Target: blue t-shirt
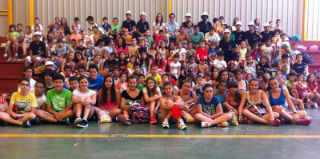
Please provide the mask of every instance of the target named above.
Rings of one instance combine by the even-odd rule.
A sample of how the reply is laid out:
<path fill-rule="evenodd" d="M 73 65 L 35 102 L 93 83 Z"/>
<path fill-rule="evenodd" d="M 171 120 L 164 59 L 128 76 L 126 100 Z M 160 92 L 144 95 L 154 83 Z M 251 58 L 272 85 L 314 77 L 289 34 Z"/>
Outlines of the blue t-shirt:
<path fill-rule="evenodd" d="M 89 87 L 87 88 L 94 90 L 100 90 L 102 88 L 104 81 L 104 80 L 101 76 L 97 76 L 97 79 L 93 80 L 89 77 L 88 79 L 89 83 Z"/>
<path fill-rule="evenodd" d="M 207 114 L 210 115 L 212 115 L 216 113 L 217 111 L 217 106 L 220 102 L 220 99 L 218 97 L 214 96 L 213 96 L 211 101 L 209 102 L 205 102 L 205 101 L 204 97 L 200 98 L 198 102 L 198 103 L 202 105 L 202 111 Z"/>

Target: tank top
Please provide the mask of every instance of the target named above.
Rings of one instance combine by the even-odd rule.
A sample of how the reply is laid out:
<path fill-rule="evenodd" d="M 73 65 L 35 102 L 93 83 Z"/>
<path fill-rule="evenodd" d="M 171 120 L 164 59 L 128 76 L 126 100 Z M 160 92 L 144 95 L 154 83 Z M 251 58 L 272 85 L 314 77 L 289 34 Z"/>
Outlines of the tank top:
<path fill-rule="evenodd" d="M 285 107 L 286 107 L 286 100 L 283 92 L 283 88 L 281 88 L 280 96 L 277 98 L 273 98 L 271 91 L 270 89 L 269 92 L 269 97 L 270 105 L 273 106 L 277 105 L 281 105 Z"/>
<path fill-rule="evenodd" d="M 259 90 L 258 95 L 259 100 L 257 101 L 253 101 L 250 96 L 250 92 L 248 90 L 248 92 L 247 95 L 248 93 L 247 98 L 247 102 L 253 104 L 257 106 L 264 107 L 264 104 L 261 98 L 261 92 L 263 91 Z"/>

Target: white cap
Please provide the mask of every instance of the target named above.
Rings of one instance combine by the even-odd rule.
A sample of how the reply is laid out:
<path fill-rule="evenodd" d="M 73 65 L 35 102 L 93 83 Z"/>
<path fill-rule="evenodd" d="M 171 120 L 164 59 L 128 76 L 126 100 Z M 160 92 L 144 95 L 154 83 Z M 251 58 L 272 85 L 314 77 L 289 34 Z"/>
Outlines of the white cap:
<path fill-rule="evenodd" d="M 232 32 L 228 29 L 225 29 L 224 33 L 230 33 Z"/>
<path fill-rule="evenodd" d="M 253 26 L 255 25 L 253 21 L 252 21 L 247 25 L 250 26 L 250 25 Z"/>
<path fill-rule="evenodd" d="M 270 27 L 270 24 L 267 22 L 265 22 L 264 25 L 264 27 Z"/>
<path fill-rule="evenodd" d="M 206 12 L 204 12 L 200 15 L 203 16 L 208 16 L 208 13 Z"/>
<path fill-rule="evenodd" d="M 51 61 L 46 61 L 45 66 L 53 65 L 55 64 Z"/>
<path fill-rule="evenodd" d="M 124 14 L 132 14 L 130 10 L 129 10 Z"/>
<path fill-rule="evenodd" d="M 42 34 L 42 33 L 38 31 L 34 33 L 34 36 L 37 35 L 41 36 Z"/>
<path fill-rule="evenodd" d="M 191 13 L 186 13 L 185 17 L 192 17 Z"/>
<path fill-rule="evenodd" d="M 238 25 L 242 26 L 242 24 L 239 20 L 235 25 Z"/>
<path fill-rule="evenodd" d="M 140 15 L 141 16 L 142 15 L 147 16 L 145 12 L 141 12 Z"/>

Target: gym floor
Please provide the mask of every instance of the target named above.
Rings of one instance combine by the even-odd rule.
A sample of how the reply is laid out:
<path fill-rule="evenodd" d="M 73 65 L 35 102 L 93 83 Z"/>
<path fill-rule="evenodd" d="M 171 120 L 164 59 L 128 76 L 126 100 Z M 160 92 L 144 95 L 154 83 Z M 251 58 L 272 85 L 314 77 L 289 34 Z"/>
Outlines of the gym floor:
<path fill-rule="evenodd" d="M 320 110 L 307 110 L 313 118 L 312 124 L 308 126 L 292 125 L 292 124 L 275 127 L 256 124 L 246 125 L 240 125 L 238 128 L 233 126 L 226 128 L 213 127 L 200 129 L 198 125 L 189 124 L 187 130 L 179 130 L 172 125 L 170 129 L 162 129 L 160 125 L 140 124 L 129 126 L 125 126 L 120 123 L 110 123 L 98 124 L 94 122 L 90 122 L 88 128 L 83 129 L 79 129 L 72 126 L 58 125 L 37 125 L 30 128 L 24 128 L 13 126 L 0 126 L 0 159 L 32 159 L 37 158 L 41 159 L 82 158 L 91 158 L 100 159 L 112 158 L 149 159 L 166 158 L 170 159 L 179 158 L 189 159 L 198 158 L 227 158 L 225 159 L 235 158 L 252 159 L 250 158 L 305 159 L 319 159 L 320 137 Z"/>

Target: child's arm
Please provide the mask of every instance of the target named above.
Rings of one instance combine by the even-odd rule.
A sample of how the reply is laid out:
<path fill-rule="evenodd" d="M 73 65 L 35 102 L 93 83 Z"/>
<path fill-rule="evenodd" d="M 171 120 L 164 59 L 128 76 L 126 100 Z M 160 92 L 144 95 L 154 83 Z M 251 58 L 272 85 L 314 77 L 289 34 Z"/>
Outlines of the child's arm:
<path fill-rule="evenodd" d="M 74 93 L 72 96 L 72 102 L 75 103 L 83 103 L 84 101 L 85 100 L 81 97 L 78 98 Z"/>
<path fill-rule="evenodd" d="M 150 102 L 157 100 L 162 96 L 158 96 L 158 94 L 157 94 L 152 97 L 148 97 L 148 94 L 145 92 L 143 92 L 143 96 L 144 98 L 147 103 Z"/>
<path fill-rule="evenodd" d="M 10 103 L 7 109 L 7 113 L 14 118 L 18 118 L 23 116 L 23 114 L 18 114 L 12 111 L 13 107 L 13 104 Z"/>
<path fill-rule="evenodd" d="M 207 114 L 202 111 L 202 105 L 200 104 L 198 104 L 198 113 L 207 117 L 210 118 L 210 115 Z"/>
<path fill-rule="evenodd" d="M 219 103 L 216 108 L 217 108 L 217 113 L 214 114 L 209 117 L 212 119 L 214 119 L 222 115 L 223 115 L 223 110 L 221 104 L 222 103 Z"/>
<path fill-rule="evenodd" d="M 120 108 L 124 110 L 128 110 L 127 111 L 129 110 L 129 106 L 125 105 L 125 98 L 123 97 L 121 97 L 121 101 Z"/>

